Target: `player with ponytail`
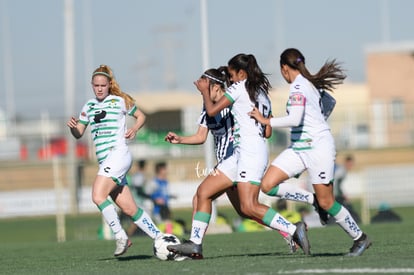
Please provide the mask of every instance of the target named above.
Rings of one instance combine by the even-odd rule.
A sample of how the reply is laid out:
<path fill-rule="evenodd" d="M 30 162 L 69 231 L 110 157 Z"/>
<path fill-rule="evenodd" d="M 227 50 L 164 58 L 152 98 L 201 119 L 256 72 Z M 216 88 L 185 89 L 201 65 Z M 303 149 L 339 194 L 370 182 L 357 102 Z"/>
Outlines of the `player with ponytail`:
<path fill-rule="evenodd" d="M 136 106 L 133 98 L 121 90 L 109 66 L 102 65 L 93 72 L 91 82 L 95 97 L 87 101 L 83 107 L 78 119 L 71 117 L 67 124 L 73 136 L 78 139 L 82 137 L 88 125 L 90 125 L 97 158 L 99 165 L 99 170 L 92 186 L 92 199 L 115 235 L 116 245 L 114 256 L 120 256 L 126 252 L 131 243 L 125 231 L 122 226 L 113 202 L 126 214 L 130 216 L 136 225 L 152 239 L 160 238 L 162 234 L 150 217 L 142 208 L 137 207 L 126 181 L 126 175 L 132 164 L 132 157 L 125 140 L 135 138 L 137 132 L 143 125 L 145 121 L 145 116 Z M 127 130 L 126 123 L 126 115 L 134 117 L 136 122 Z"/>
<path fill-rule="evenodd" d="M 307 170 L 310 183 L 314 186 L 315 196 L 306 196 L 310 203 L 317 203 L 320 211 L 325 211 L 334 218 L 337 224 L 355 241 L 347 256 L 359 256 L 372 244 L 367 236 L 359 227 L 347 209 L 335 200 L 333 191 L 334 169 L 336 151 L 333 137 L 328 124 L 325 107 L 321 104 L 324 90 L 332 91 L 336 85 L 341 84 L 345 78 L 343 70 L 335 60 L 327 61 L 314 76 L 306 69 L 305 58 L 299 50 L 292 48 L 284 50 L 280 57 L 280 68 L 282 76 L 290 85 L 289 98 L 287 104 L 287 115 L 282 117 L 264 118 L 258 108 L 249 113 L 260 123 L 276 128 L 287 127 L 291 128 L 291 145 L 274 159 L 263 178 L 261 185 L 261 190 L 268 195 L 283 197 L 294 193 L 295 187 L 280 183 Z"/>

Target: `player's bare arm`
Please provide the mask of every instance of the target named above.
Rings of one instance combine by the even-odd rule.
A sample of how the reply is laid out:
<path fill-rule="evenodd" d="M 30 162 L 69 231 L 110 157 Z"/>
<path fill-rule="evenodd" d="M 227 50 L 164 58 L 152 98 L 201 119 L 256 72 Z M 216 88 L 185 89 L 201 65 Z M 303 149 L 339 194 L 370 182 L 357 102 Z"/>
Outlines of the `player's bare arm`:
<path fill-rule="evenodd" d="M 208 127 L 202 127 L 200 126 L 195 134 L 190 136 L 180 136 L 173 132 L 169 132 L 165 137 L 165 141 L 169 142 L 173 144 L 183 144 L 196 145 L 203 144 L 207 138 L 208 131 Z"/>
<path fill-rule="evenodd" d="M 139 129 L 141 129 L 145 122 L 146 118 L 146 117 L 144 114 L 144 113 L 137 109 L 134 114 L 133 117 L 137 118 L 134 124 L 131 128 L 127 130 L 125 134 L 125 138 L 130 139 L 131 139 L 135 138 L 136 134 L 137 133 Z"/>
<path fill-rule="evenodd" d="M 69 121 L 68 120 L 67 125 L 70 129 L 72 135 L 77 139 L 81 138 L 86 128 L 85 124 L 79 123 L 79 119 L 74 118 L 76 117 L 71 117 Z"/>

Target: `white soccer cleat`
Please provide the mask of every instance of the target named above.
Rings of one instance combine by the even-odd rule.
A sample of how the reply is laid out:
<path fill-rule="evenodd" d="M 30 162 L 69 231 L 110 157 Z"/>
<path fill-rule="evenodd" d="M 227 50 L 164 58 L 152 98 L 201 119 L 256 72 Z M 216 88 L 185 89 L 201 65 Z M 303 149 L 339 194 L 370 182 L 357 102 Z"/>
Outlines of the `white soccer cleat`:
<path fill-rule="evenodd" d="M 114 254 L 116 257 L 121 255 L 125 253 L 132 244 L 132 242 L 128 239 L 117 239 L 116 242 L 116 248 Z"/>

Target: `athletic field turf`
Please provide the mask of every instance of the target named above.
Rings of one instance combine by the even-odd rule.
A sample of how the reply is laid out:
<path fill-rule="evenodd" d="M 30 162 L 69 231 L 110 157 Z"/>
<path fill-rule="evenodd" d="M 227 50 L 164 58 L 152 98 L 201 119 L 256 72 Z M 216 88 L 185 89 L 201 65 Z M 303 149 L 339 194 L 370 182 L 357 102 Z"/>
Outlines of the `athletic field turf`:
<path fill-rule="evenodd" d="M 400 208 L 395 210 L 403 217 L 403 222 L 362 226 L 373 241 L 373 246 L 360 257 L 352 258 L 343 256 L 351 246 L 351 242 L 338 226 L 334 225 L 323 228 L 312 228 L 308 232 L 312 248 L 312 256 L 304 256 L 300 250 L 294 254 L 289 254 L 284 240 L 276 232 L 237 233 L 206 236 L 204 247 L 204 260 L 195 260 L 179 262 L 164 262 L 157 259 L 152 255 L 152 242 L 148 237 L 132 237 L 133 245 L 124 256 L 113 258 L 114 242 L 97 240 L 96 233 L 97 227 L 101 221 L 99 214 L 75 217 L 67 217 L 67 241 L 63 243 L 56 243 L 55 222 L 53 217 L 16 219 L 0 219 L 0 274 L 172 274 L 176 275 L 183 274 L 414 274 L 414 208 Z"/>

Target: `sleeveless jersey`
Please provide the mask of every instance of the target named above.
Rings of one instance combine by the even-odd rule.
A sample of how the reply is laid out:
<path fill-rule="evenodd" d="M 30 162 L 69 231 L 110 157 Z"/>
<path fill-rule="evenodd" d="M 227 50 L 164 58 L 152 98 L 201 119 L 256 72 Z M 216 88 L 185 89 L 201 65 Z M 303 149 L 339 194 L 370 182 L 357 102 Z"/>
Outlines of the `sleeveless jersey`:
<path fill-rule="evenodd" d="M 101 163 L 107 156 L 111 149 L 115 147 L 126 146 L 125 131 L 126 133 L 126 114 L 133 115 L 137 108 L 135 105 L 128 110 L 126 110 L 125 102 L 123 98 L 115 95 L 108 95 L 103 101 L 99 101 L 95 98 L 89 100 L 83 107 L 79 119 L 80 123 L 86 125 L 90 125 L 92 138 L 96 149 L 96 154 L 98 162 Z"/>

